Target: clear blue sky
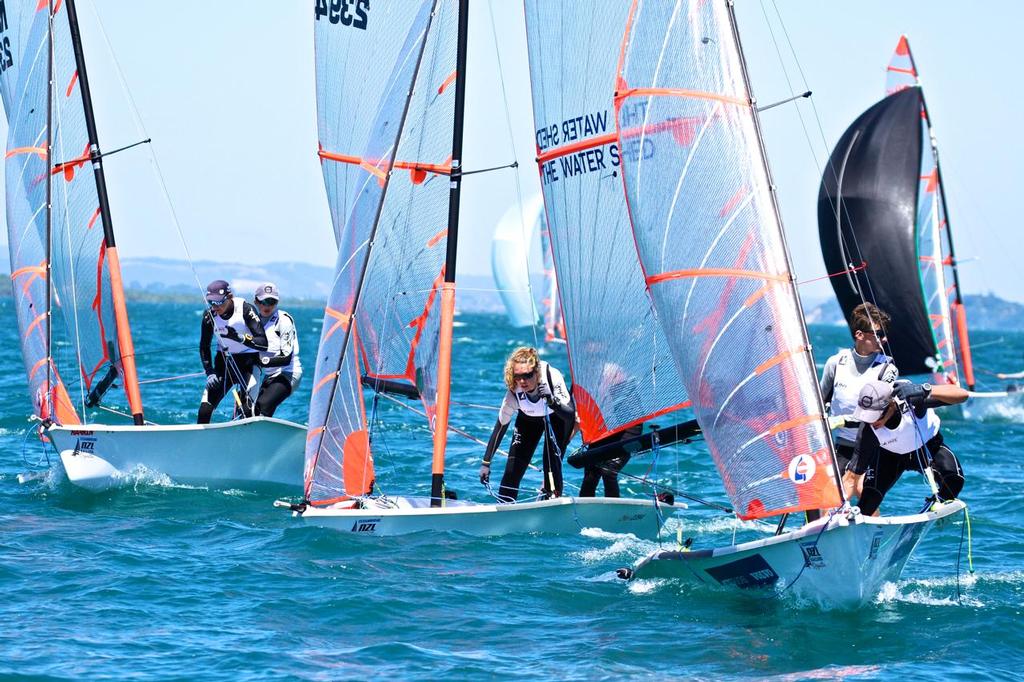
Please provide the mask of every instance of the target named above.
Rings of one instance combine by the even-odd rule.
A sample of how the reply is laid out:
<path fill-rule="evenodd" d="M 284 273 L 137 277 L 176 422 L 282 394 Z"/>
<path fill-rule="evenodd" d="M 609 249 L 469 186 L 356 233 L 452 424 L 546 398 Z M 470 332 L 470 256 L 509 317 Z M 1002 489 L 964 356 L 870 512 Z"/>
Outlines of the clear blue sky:
<path fill-rule="evenodd" d="M 737 0 L 737 11 L 755 92 L 761 103 L 783 99 L 790 91 L 764 16 L 768 14 L 795 92 L 805 87 L 776 15 L 776 4 L 815 102 L 798 104 L 811 138 L 808 143 L 793 104 L 763 114 L 765 135 L 798 279 L 805 280 L 825 275 L 817 245 L 816 202 L 821 164 L 847 124 L 884 94 L 885 67 L 901 32 L 910 38 L 938 135 L 958 256 L 966 260 L 961 277 L 967 293 L 991 292 L 1024 303 L 1016 184 L 1022 152 L 1017 119 L 1022 108 L 1016 47 L 1024 6 L 1009 0 L 972 7 L 953 1 L 847 2 Z M 311 2 L 304 0 L 254 0 L 244 3 L 179 0 L 174 4 L 112 0 L 93 0 L 163 170 L 193 258 L 261 263 L 282 259 L 333 265 L 334 245 L 316 152 Z M 519 0 L 473 0 L 465 152 L 467 169 L 506 163 L 518 155 L 522 195 L 539 192 L 535 168 L 525 39 Z M 106 161 L 122 255 L 184 257 L 156 190 L 145 155 L 133 149 Z M 490 235 L 497 220 L 518 195 L 511 171 L 469 177 L 464 185 L 459 269 L 466 274 L 489 274 Z M 90 0 L 79 0 L 105 150 L 138 139 L 104 44 L 97 34 Z M 508 137 L 491 25 L 493 11 L 515 144 Z M 810 300 L 825 297 L 831 289 L 823 281 L 803 288 Z"/>

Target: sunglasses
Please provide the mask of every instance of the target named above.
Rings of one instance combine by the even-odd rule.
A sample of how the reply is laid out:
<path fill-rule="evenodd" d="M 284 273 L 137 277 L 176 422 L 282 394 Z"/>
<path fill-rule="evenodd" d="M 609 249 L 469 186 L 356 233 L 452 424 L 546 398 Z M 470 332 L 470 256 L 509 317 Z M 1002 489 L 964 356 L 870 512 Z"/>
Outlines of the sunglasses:
<path fill-rule="evenodd" d="M 879 341 L 883 341 L 887 340 L 887 336 L 884 332 L 873 330 L 859 330 L 865 337 L 875 336 Z"/>
<path fill-rule="evenodd" d="M 280 302 L 276 299 L 269 298 L 267 299 L 257 301 L 258 305 L 270 307 L 276 306 Z"/>
<path fill-rule="evenodd" d="M 523 380 L 527 380 L 535 376 L 535 370 L 525 373 L 515 373 L 513 376 L 515 380 L 519 381 Z"/>
<path fill-rule="evenodd" d="M 224 304 L 227 300 L 226 298 L 218 300 L 212 300 L 208 299 L 208 304 L 211 308 L 218 307 Z"/>

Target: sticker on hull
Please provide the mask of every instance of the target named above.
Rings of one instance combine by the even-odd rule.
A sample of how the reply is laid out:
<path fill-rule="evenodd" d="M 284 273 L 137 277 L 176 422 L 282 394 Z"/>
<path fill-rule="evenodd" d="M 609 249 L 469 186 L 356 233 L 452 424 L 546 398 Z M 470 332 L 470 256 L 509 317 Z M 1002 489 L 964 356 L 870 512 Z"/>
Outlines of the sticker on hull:
<path fill-rule="evenodd" d="M 778 581 L 779 576 L 759 553 L 736 561 L 705 569 L 708 574 L 721 584 L 742 588 L 751 588 L 771 586 Z"/>

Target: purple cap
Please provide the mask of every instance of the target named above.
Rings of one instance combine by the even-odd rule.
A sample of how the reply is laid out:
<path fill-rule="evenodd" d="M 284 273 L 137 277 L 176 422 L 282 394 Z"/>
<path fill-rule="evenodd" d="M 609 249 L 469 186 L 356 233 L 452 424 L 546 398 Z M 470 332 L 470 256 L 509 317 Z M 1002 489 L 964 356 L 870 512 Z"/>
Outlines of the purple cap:
<path fill-rule="evenodd" d="M 214 280 L 207 285 L 206 292 L 206 298 L 208 301 L 225 299 L 233 293 L 228 282 L 224 280 Z"/>

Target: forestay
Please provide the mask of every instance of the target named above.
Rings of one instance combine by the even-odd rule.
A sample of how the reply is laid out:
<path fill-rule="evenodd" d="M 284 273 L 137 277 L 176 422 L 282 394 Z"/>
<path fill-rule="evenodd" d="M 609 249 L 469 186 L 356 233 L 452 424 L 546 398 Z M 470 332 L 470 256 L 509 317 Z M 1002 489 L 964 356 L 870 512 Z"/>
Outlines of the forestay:
<path fill-rule="evenodd" d="M 529 0 L 525 3 L 538 159 L 573 381 L 573 392 L 585 442 L 590 442 L 686 407 L 686 394 L 648 296 L 635 247 L 620 172 L 623 157 L 640 158 L 646 154 L 643 140 L 629 139 L 623 152 L 616 139 L 613 99 L 621 38 L 629 10 L 628 4 L 613 0 L 582 3 Z"/>
<path fill-rule="evenodd" d="M 658 315 L 712 455 L 738 515 L 747 519 L 841 504 L 832 450 L 801 314 L 730 12 L 725 2 L 635 2 L 624 40 L 616 100 L 618 133 L 623 148 L 636 151 L 622 155 L 622 167 L 637 245 Z"/>
<path fill-rule="evenodd" d="M 352 496 L 370 494 L 373 484 L 372 456 L 360 382 L 363 376 L 378 389 L 391 382 L 421 397 L 432 419 L 435 401 L 439 325 L 438 292 L 444 273 L 452 140 L 457 8 L 451 1 L 372 6 L 364 3 L 365 21 L 348 23 L 318 5 L 316 23 L 319 119 L 325 182 L 339 244 L 334 286 L 328 301 L 312 397 L 306 458 L 305 497 L 314 504 L 326 504 Z M 370 73 L 388 74 L 378 84 L 368 84 Z M 358 115 L 351 119 L 347 113 L 353 105 Z"/>

